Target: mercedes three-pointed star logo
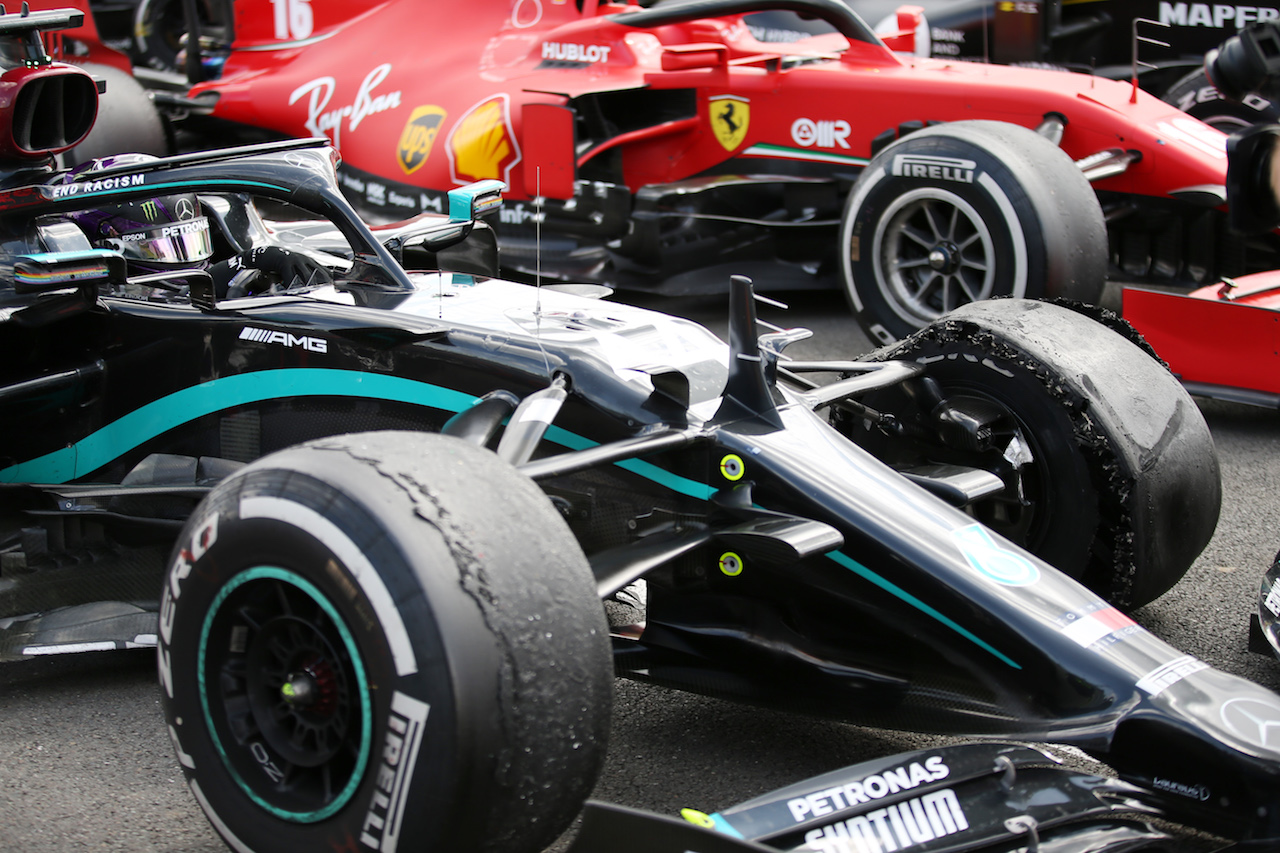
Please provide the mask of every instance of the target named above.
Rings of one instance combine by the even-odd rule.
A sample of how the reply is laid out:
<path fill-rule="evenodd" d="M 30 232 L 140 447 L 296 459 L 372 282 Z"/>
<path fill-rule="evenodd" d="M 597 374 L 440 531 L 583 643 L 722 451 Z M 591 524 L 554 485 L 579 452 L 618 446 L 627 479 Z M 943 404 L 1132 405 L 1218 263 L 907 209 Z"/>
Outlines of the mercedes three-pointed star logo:
<path fill-rule="evenodd" d="M 1248 697 L 1239 697 L 1226 701 L 1221 708 L 1221 717 L 1227 728 L 1247 740 L 1274 749 L 1280 749 L 1280 702 L 1272 700 Z"/>
<path fill-rule="evenodd" d="M 184 197 L 179 199 L 176 210 L 179 218 L 183 220 L 194 218 L 195 214 L 194 206 L 192 202 L 189 198 Z"/>

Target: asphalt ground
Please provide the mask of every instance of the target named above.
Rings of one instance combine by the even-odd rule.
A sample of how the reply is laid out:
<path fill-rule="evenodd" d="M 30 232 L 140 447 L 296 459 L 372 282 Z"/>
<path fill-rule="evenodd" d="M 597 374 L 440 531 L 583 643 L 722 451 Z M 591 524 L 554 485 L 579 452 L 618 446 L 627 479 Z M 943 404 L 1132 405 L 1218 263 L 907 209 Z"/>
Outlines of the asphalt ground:
<path fill-rule="evenodd" d="M 0 849 L 7 851 L 92 851 L 206 853 L 224 850 L 186 788 L 160 719 L 153 655 L 148 652 L 120 652 L 0 665 Z M 799 779 L 872 757 L 939 742 L 934 738 L 872 729 L 785 714 L 619 681 L 607 765 L 595 793 L 596 798 L 673 815 L 686 805 L 710 812 Z M 1255 604 L 1259 579 L 1280 546 L 1280 416 L 1276 412 L 1201 400 L 1221 458 L 1224 490 L 1223 510 L 1216 536 L 1177 588 L 1134 615 L 1142 624 L 1169 642 L 1216 666 L 1280 691 L 1280 661 L 1246 652 L 1247 618 Z M 769 310 L 765 318 L 780 325 L 812 327 L 817 338 L 794 345 L 791 352 L 805 358 L 846 358 L 869 349 L 837 295 L 794 295 L 788 317 Z M 669 311 L 692 316 L 723 332 L 723 300 L 708 298 L 663 303 Z"/>

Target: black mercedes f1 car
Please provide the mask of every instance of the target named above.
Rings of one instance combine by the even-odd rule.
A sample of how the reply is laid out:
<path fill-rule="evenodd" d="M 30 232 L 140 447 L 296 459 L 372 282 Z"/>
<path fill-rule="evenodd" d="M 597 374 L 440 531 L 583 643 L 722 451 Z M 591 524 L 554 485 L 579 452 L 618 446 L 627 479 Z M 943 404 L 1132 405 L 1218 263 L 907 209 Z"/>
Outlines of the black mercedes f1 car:
<path fill-rule="evenodd" d="M 808 363 L 784 355 L 804 329 L 759 331 L 750 281 L 733 280 L 728 344 L 691 322 L 554 288 L 498 280 L 496 243 L 481 217 L 501 200 L 492 182 L 454 191 L 449 212 L 371 231 L 341 197 L 329 148 L 309 140 L 166 158 L 118 157 L 59 172 L 48 160 L 89 131 L 98 87 L 86 73 L 47 61 L 37 31 L 69 24 L 71 14 L 0 15 L 12 108 L 0 112 L 0 408 L 6 439 L 0 464 L 0 658 L 155 644 L 167 726 L 191 790 L 220 836 L 235 850 L 539 850 L 578 814 L 603 757 L 613 675 L 880 726 L 1071 744 L 1110 763 L 1120 781 L 1054 770 L 1047 755 L 1008 743 L 941 749 L 860 766 L 697 821 L 722 832 L 591 808 L 577 849 L 1092 850 L 1162 849 L 1168 837 L 1142 823 L 1152 815 L 1253 844 L 1280 840 L 1280 697 L 1169 647 L 1123 614 L 1176 583 L 1215 528 L 1220 492 L 1216 455 L 1200 412 L 1167 370 L 1110 316 L 1020 299 L 975 304 L 859 361 Z"/>

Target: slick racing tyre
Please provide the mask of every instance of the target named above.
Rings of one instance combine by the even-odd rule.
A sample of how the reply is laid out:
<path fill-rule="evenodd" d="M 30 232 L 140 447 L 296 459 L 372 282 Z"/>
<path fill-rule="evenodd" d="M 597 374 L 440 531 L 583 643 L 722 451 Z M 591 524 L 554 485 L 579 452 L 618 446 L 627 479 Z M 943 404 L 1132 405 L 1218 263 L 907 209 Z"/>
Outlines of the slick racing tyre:
<path fill-rule="evenodd" d="M 1217 522 L 1221 493 L 1217 455 L 1199 408 L 1162 363 L 1117 333 L 1075 311 L 1042 302 L 1006 299 L 968 305 L 903 341 L 874 353 L 874 359 L 914 361 L 926 366 L 925 380 L 868 395 L 863 401 L 875 411 L 893 413 L 903 428 L 895 433 L 853 422 L 844 427 L 848 435 L 899 470 L 937 463 L 983 468 L 999 475 L 1006 488 L 965 508 L 991 529 L 1016 542 L 1120 607 L 1133 608 L 1157 598 L 1180 578 L 1210 539 Z M 981 424 L 956 436 L 955 423 Z"/>
<path fill-rule="evenodd" d="M 1162 100 L 1219 130 L 1228 134 L 1243 130 L 1257 123 L 1280 121 L 1280 106 L 1264 95 L 1251 92 L 1238 102 L 1225 99 L 1201 69 L 1196 69 L 1173 84 L 1162 96 Z"/>
<path fill-rule="evenodd" d="M 541 491 L 490 452 L 446 436 L 388 431 L 319 440 L 274 454 L 243 468 L 212 491 L 189 520 L 172 558 L 163 594 L 158 656 L 164 711 L 186 780 L 215 830 L 239 851 L 403 850 L 422 851 L 538 851 L 576 816 L 598 773 L 609 723 L 613 672 L 604 616 L 586 560 L 568 528 Z"/>
<path fill-rule="evenodd" d="M 852 308 L 873 341 L 883 344 L 911 334 L 957 306 L 997 296 L 1062 296 L 1085 302 L 1098 302 L 1106 280 L 1108 256 L 1106 229 L 1099 204 L 1085 177 L 1063 151 L 1031 130 L 998 121 L 964 121 L 926 128 L 904 137 L 877 154 L 860 176 L 847 200 L 840 231 L 841 279 Z"/>
<path fill-rule="evenodd" d="M 151 98 L 144 89 L 131 75 L 111 66 L 96 64 L 85 64 L 84 70 L 106 82 L 106 91 L 100 98 L 97 118 L 89 135 L 74 148 L 57 156 L 63 168 L 68 168 L 96 158 L 125 153 L 141 153 L 163 156 L 171 153 L 171 147 L 164 123 Z"/>

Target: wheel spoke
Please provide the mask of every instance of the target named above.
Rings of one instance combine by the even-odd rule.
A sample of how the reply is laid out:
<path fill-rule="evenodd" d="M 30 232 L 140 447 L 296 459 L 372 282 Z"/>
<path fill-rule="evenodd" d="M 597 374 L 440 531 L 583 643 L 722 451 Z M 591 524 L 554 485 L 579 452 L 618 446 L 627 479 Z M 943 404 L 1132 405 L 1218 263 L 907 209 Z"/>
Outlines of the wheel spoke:
<path fill-rule="evenodd" d="M 951 284 L 953 276 L 941 276 L 942 283 L 939 289 L 941 302 L 938 307 L 941 313 L 945 313 L 958 306 L 952 304 L 951 293 Z"/>
<path fill-rule="evenodd" d="M 279 601 L 281 614 L 292 615 L 292 606 L 288 595 L 288 591 L 284 584 L 279 583 L 275 583 L 274 586 L 277 597 Z"/>
<path fill-rule="evenodd" d="M 927 203 L 922 206 L 922 210 L 932 232 L 932 244 L 936 244 L 946 236 L 938 225 L 937 218 L 935 214 L 935 205 L 931 203 Z"/>
<path fill-rule="evenodd" d="M 254 631 L 258 630 L 262 623 L 262 619 L 254 607 L 247 603 L 236 609 L 235 613 L 239 621 L 245 623 L 248 627 Z"/>
<path fill-rule="evenodd" d="M 946 239 L 957 242 L 957 230 L 960 223 L 960 212 L 959 208 L 952 206 L 951 213 Z"/>
<path fill-rule="evenodd" d="M 900 234 L 909 238 L 919 244 L 926 252 L 932 248 L 936 242 L 934 238 L 909 224 L 904 224 L 900 230 Z"/>
<path fill-rule="evenodd" d="M 963 276 L 957 275 L 955 278 L 960 289 L 964 294 L 968 302 L 975 302 L 981 300 L 981 287 L 974 289 L 969 285 Z"/>
<path fill-rule="evenodd" d="M 325 801 L 330 801 L 334 795 L 334 784 L 332 767 L 328 764 L 321 766 L 320 777 L 322 796 Z"/>
<path fill-rule="evenodd" d="M 925 295 L 932 287 L 934 282 L 940 277 L 938 273 L 930 269 L 927 271 L 929 276 L 917 279 L 919 286 L 910 292 L 910 297 L 916 301 L 923 303 L 925 299 Z"/>

